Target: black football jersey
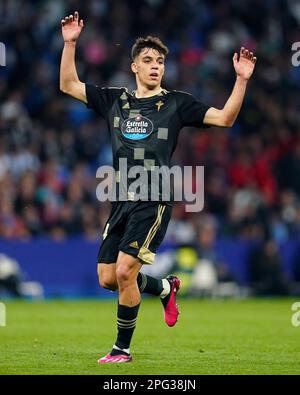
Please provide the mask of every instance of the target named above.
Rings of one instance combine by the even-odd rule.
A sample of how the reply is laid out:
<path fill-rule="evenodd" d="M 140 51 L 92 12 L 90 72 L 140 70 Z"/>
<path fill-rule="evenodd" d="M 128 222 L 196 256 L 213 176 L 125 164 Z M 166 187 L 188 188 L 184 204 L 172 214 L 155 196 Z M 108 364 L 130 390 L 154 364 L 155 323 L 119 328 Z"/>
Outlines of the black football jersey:
<path fill-rule="evenodd" d="M 113 153 L 113 165 L 116 177 L 116 191 L 115 200 L 137 200 L 138 193 L 132 192 L 130 185 L 136 180 L 129 173 L 134 166 L 141 166 L 148 176 L 147 182 L 143 184 L 145 200 L 157 200 L 171 203 L 173 199 L 173 193 L 171 189 L 170 195 L 162 192 L 162 187 L 165 182 L 161 177 L 153 184 L 155 172 L 159 169 L 170 169 L 170 161 L 176 146 L 180 129 L 186 126 L 193 126 L 198 128 L 209 127 L 202 122 L 209 107 L 200 102 L 191 95 L 183 92 L 162 90 L 158 95 L 147 98 L 136 98 L 134 92 L 130 93 L 126 88 L 108 88 L 90 84 L 86 84 L 87 107 L 92 109 L 107 121 L 108 128 L 110 133 Z M 157 187 L 157 193 L 153 193 L 153 185 Z M 127 174 L 126 184 L 123 182 Z"/>

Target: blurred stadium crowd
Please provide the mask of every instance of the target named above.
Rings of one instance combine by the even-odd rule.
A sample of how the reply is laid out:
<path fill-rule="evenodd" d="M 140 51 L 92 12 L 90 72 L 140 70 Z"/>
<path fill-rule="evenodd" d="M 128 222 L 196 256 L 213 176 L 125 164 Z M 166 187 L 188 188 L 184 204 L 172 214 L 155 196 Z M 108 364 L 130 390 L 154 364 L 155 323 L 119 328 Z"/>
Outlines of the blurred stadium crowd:
<path fill-rule="evenodd" d="M 293 67 L 291 61 L 291 44 L 299 39 L 300 7 L 297 1 L 268 1 L 150 0 L 85 0 L 51 0 L 40 1 L 2 0 L 0 4 L 0 36 L 6 47 L 7 66 L 0 69 L 0 238 L 29 238 L 44 235 L 59 239 L 82 233 L 89 239 L 98 239 L 108 214 L 109 204 L 98 203 L 95 193 L 97 184 L 96 171 L 100 165 L 111 163 L 110 140 L 104 121 L 98 118 L 81 103 L 69 98 L 59 91 L 59 65 L 63 43 L 60 27 L 61 18 L 77 10 L 86 23 L 77 46 L 77 65 L 79 78 L 83 81 L 105 86 L 125 86 L 134 90 L 134 80 L 130 70 L 130 49 L 136 37 L 151 34 L 159 36 L 170 48 L 163 87 L 190 92 L 208 105 L 220 108 L 224 105 L 232 89 L 235 77 L 231 57 L 242 45 L 254 51 L 258 59 L 255 72 L 249 84 L 244 105 L 234 126 L 230 129 L 211 128 L 204 131 L 188 128 L 182 131 L 173 163 L 181 165 L 205 165 L 205 209 L 198 215 L 186 213 L 183 204 L 175 203 L 167 239 L 186 244 L 194 239 L 198 224 L 214 221 L 220 236 L 263 240 L 272 239 L 279 243 L 300 235 L 300 104 L 298 97 L 300 85 L 300 67 Z"/>

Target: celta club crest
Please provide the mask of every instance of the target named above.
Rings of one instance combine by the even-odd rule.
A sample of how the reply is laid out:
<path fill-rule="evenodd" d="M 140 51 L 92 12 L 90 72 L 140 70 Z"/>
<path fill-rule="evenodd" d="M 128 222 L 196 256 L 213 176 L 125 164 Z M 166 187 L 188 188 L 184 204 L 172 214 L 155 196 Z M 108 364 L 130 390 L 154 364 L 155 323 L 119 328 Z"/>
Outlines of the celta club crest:
<path fill-rule="evenodd" d="M 162 105 L 163 107 L 164 103 L 165 102 L 162 102 L 161 100 L 155 104 L 157 107 L 157 111 L 159 111 Z"/>

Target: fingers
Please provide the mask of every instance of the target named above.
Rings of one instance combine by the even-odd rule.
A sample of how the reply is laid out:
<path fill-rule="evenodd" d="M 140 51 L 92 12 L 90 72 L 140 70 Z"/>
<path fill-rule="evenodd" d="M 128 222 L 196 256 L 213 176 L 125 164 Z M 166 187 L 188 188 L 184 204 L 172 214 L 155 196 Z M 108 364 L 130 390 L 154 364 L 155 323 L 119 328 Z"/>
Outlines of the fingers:
<path fill-rule="evenodd" d="M 238 55 L 239 54 L 235 53 L 234 54 L 233 58 L 232 58 L 234 62 L 238 60 Z"/>
<path fill-rule="evenodd" d="M 71 14 L 63 19 L 61 21 L 62 26 L 73 23 L 74 20 L 78 25 L 79 17 L 79 13 L 76 11 L 75 10 L 74 16 Z M 83 20 L 80 20 L 80 26 L 83 27 Z"/>
<path fill-rule="evenodd" d="M 243 47 L 241 47 L 240 52 L 240 57 L 246 58 L 247 59 L 254 63 L 258 60 L 257 59 L 254 55 L 254 53 L 248 50 Z"/>

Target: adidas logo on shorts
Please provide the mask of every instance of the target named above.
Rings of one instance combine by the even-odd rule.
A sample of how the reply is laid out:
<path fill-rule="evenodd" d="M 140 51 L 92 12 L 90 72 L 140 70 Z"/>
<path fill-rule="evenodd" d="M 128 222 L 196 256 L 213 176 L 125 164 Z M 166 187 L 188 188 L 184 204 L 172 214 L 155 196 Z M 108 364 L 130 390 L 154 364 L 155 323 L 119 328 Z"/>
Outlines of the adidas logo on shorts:
<path fill-rule="evenodd" d="M 130 243 L 129 246 L 134 248 L 139 249 L 139 246 L 137 241 L 133 241 L 135 242 Z"/>

